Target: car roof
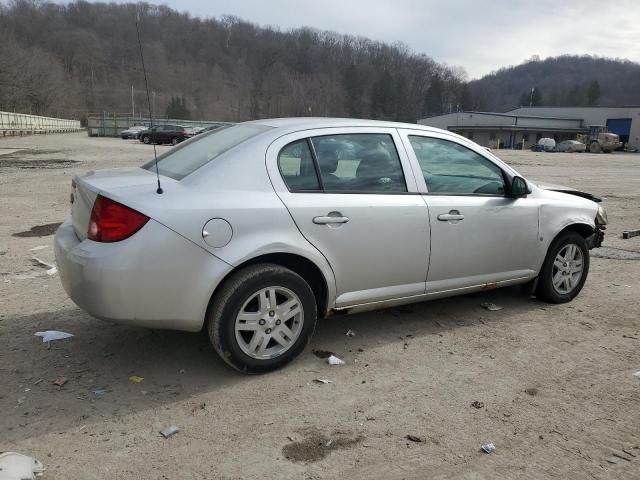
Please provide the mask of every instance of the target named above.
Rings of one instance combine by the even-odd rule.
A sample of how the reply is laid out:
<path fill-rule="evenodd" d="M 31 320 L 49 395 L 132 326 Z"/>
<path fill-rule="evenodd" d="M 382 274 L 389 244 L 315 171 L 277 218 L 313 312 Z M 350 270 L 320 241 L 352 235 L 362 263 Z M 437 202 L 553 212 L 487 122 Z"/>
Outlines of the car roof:
<path fill-rule="evenodd" d="M 276 118 L 251 121 L 245 123 L 263 125 L 273 127 L 281 130 L 292 131 L 296 131 L 308 129 L 350 127 L 371 127 L 394 128 L 401 128 L 434 132 L 443 132 L 444 130 L 417 124 L 363 119 L 342 118 L 320 117 L 294 117 L 290 118 Z"/>

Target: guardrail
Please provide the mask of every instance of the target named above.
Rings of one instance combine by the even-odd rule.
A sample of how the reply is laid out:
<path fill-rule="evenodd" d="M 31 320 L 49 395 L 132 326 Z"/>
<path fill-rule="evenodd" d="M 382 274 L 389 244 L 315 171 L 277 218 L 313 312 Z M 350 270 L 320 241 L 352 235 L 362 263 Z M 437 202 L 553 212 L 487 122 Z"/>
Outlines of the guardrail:
<path fill-rule="evenodd" d="M 119 137 L 122 131 L 136 125 L 150 125 L 150 120 L 146 117 L 135 117 L 130 114 L 123 114 L 104 112 L 102 113 L 90 113 L 87 118 L 87 130 L 89 136 L 115 137 Z M 163 116 L 158 118 L 153 118 L 153 125 L 163 125 L 167 124 L 188 127 L 198 127 L 219 126 L 231 124 L 229 122 L 215 121 L 208 121 L 176 119 L 170 119 Z"/>
<path fill-rule="evenodd" d="M 16 135 L 62 133 L 77 131 L 82 129 L 79 120 L 64 119 L 19 113 L 0 111 L 0 137 Z"/>

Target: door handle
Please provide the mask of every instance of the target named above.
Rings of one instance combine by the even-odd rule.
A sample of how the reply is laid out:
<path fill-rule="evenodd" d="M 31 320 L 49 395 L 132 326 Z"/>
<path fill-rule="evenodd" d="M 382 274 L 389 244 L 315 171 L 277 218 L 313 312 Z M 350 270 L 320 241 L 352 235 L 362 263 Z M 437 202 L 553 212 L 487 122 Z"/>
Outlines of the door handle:
<path fill-rule="evenodd" d="M 460 221 L 464 219 L 465 218 L 463 214 L 462 214 L 457 210 L 451 210 L 449 213 L 443 214 L 438 215 L 438 220 L 443 221 Z"/>
<path fill-rule="evenodd" d="M 317 216 L 313 218 L 313 223 L 322 225 L 339 224 L 343 224 L 348 222 L 349 218 L 345 216 L 336 216 L 328 215 L 326 216 Z"/>

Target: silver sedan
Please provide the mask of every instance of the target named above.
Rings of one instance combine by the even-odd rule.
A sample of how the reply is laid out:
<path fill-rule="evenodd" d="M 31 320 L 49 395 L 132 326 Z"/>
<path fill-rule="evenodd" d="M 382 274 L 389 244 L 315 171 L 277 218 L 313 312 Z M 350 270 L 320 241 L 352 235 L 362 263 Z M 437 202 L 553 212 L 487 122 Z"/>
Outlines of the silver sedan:
<path fill-rule="evenodd" d="M 557 303 L 571 301 L 583 288 L 589 269 L 589 249 L 601 244 L 607 217 L 595 198 L 580 191 L 529 182 L 490 152 L 471 141 L 447 131 L 417 125 L 359 120 L 295 118 L 247 122 L 202 134 L 159 156 L 141 167 L 95 171 L 72 179 L 71 216 L 60 228 L 55 236 L 55 252 L 62 282 L 72 300 L 96 318 L 150 327 L 195 331 L 206 329 L 217 352 L 230 366 L 250 374 L 275 369 L 294 359 L 308 344 L 318 319 L 334 312 L 353 313 L 524 283 L 529 292 L 546 301 Z"/>

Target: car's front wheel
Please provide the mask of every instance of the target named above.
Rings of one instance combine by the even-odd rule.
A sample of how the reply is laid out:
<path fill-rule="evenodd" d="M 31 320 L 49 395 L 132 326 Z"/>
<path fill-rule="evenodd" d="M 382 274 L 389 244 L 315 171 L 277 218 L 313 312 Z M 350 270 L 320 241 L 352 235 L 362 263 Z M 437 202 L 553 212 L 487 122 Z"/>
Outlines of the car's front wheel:
<path fill-rule="evenodd" d="M 174 137 L 172 138 L 171 139 L 171 143 L 173 146 L 177 145 L 180 141 L 178 137 Z"/>
<path fill-rule="evenodd" d="M 568 231 L 559 235 L 550 246 L 538 279 L 538 286 L 537 297 L 551 303 L 563 303 L 571 301 L 582 290 L 588 274 L 590 261 L 588 248 L 584 237 L 574 231 Z"/>
<path fill-rule="evenodd" d="M 315 329 L 317 310 L 314 293 L 305 280 L 293 271 L 278 265 L 270 264 L 258 264 L 243 269 L 231 275 L 214 295 L 208 315 L 208 332 L 215 350 L 230 366 L 245 373 L 261 373 L 277 369 L 294 359 L 307 345 Z"/>
<path fill-rule="evenodd" d="M 151 140 L 149 136 L 148 135 L 144 135 L 142 139 L 144 144 L 150 144 L 151 142 Z"/>

